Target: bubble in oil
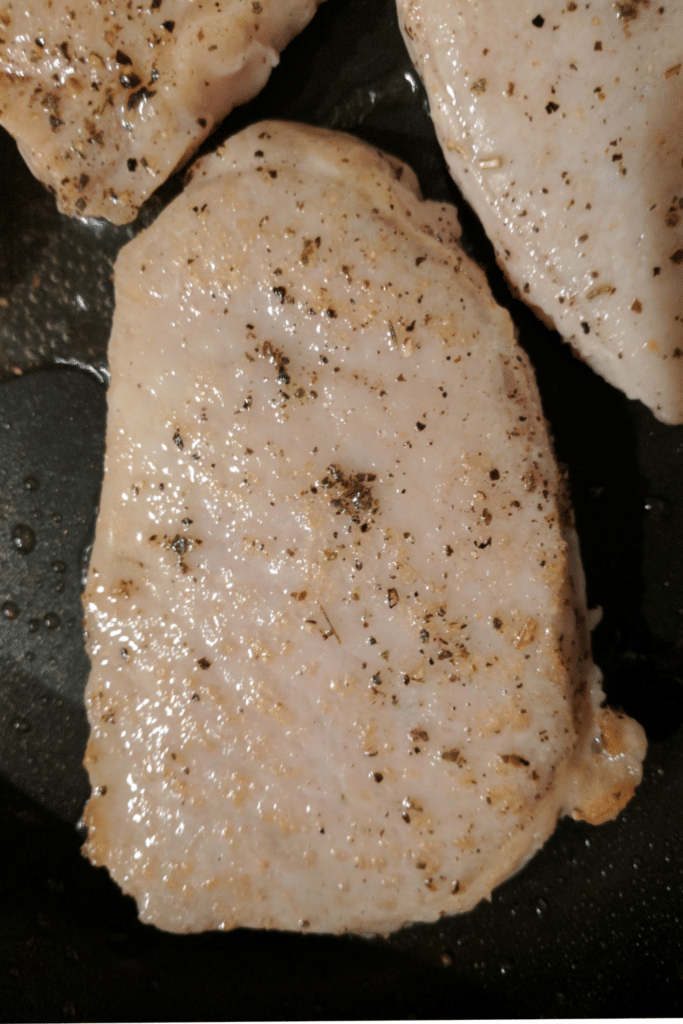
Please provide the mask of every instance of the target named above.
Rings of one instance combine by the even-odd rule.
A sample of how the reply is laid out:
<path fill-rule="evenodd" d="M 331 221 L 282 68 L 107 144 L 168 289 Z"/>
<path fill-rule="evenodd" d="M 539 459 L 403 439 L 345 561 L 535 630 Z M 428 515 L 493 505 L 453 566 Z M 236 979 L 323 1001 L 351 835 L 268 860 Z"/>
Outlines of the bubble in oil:
<path fill-rule="evenodd" d="M 28 476 L 23 481 L 25 489 L 30 492 L 34 492 L 39 489 L 40 485 L 39 481 L 36 477 L 32 476 Z"/>
<path fill-rule="evenodd" d="M 11 719 L 10 724 L 12 729 L 17 732 L 23 734 L 28 733 L 31 729 L 31 724 L 23 715 L 18 715 Z"/>
<path fill-rule="evenodd" d="M 670 518 L 673 510 L 670 502 L 661 496 L 653 495 L 645 499 L 644 509 L 649 519 L 655 522 L 661 522 Z"/>
<path fill-rule="evenodd" d="M 28 628 L 29 632 L 34 633 L 38 631 L 40 625 L 39 620 L 35 618 L 31 618 L 28 622 Z"/>
<path fill-rule="evenodd" d="M 36 539 L 34 531 L 28 526 L 24 524 L 18 524 L 13 528 L 12 535 L 12 541 L 16 550 L 23 555 L 27 555 L 35 549 Z"/>
<path fill-rule="evenodd" d="M 54 572 L 59 573 L 64 573 L 67 568 L 66 564 L 60 560 L 56 560 L 51 563 L 51 567 Z"/>
<path fill-rule="evenodd" d="M 3 603 L 1 610 L 3 617 L 10 620 L 16 619 L 20 615 L 20 610 L 16 603 L 9 600 Z"/>
<path fill-rule="evenodd" d="M 50 630 L 56 629 L 60 624 L 60 619 L 58 615 L 53 612 L 48 612 L 43 617 L 43 622 L 46 628 Z"/>

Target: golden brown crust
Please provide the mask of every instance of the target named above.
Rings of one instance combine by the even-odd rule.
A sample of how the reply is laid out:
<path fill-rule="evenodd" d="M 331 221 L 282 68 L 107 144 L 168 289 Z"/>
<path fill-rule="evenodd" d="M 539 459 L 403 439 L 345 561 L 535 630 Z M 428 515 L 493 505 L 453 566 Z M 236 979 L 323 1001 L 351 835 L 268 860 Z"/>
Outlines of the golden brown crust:
<path fill-rule="evenodd" d="M 646 745 L 643 731 L 638 724 L 621 712 L 605 707 L 599 711 L 600 739 L 593 757 L 594 768 L 583 800 L 573 811 L 573 818 L 597 825 L 616 818 L 633 796 L 642 778 L 642 766 Z"/>

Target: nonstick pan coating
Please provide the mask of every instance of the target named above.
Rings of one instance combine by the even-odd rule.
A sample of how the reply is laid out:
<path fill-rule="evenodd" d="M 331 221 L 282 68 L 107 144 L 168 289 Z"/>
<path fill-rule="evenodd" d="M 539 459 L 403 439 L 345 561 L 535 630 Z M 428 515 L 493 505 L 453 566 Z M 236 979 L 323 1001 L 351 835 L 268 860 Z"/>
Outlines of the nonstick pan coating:
<path fill-rule="evenodd" d="M 144 1020 L 516 1017 L 678 1015 L 683 1001 L 683 908 L 681 855 L 683 791 L 683 428 L 664 427 L 639 403 L 630 402 L 587 369 L 529 311 L 511 298 L 477 220 L 462 201 L 448 175 L 428 117 L 423 91 L 402 45 L 392 0 L 327 0 L 307 30 L 288 48 L 264 93 L 228 118 L 204 149 L 262 117 L 283 117 L 348 130 L 406 160 L 416 169 L 425 195 L 458 204 L 469 250 L 486 267 L 496 298 L 510 309 L 534 366 L 560 461 L 567 465 L 592 606 L 601 605 L 605 615 L 593 638 L 610 702 L 642 721 L 650 740 L 643 784 L 619 821 L 596 828 L 565 820 L 537 858 L 476 911 L 429 926 L 414 926 L 383 940 L 249 931 L 184 937 L 167 935 L 138 922 L 133 902 L 80 856 L 77 823 L 89 786 L 80 762 L 88 733 L 82 698 L 88 671 L 81 626 L 80 592 L 92 537 L 102 472 L 107 382 L 106 349 L 113 309 L 112 268 L 118 249 L 182 188 L 176 177 L 147 203 L 135 225 L 116 229 L 99 221 L 71 221 L 56 212 L 53 199 L 30 175 L 9 136 L 0 130 L 0 602 L 0 817 L 4 868 L 0 874 L 0 1014 L 3 1020 Z"/>

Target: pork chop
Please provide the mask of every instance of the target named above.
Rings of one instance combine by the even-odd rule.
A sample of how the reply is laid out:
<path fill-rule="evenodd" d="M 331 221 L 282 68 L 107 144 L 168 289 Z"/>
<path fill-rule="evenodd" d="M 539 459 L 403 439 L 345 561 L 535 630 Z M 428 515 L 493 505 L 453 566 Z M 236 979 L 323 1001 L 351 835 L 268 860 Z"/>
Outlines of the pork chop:
<path fill-rule="evenodd" d="M 568 507 L 529 363 L 516 343 L 510 318 L 491 298 L 483 272 L 462 253 L 454 209 L 422 200 L 411 169 L 348 136 L 289 124 L 266 123 L 249 128 L 194 166 L 190 184 L 151 227 L 124 248 L 117 264 L 104 487 L 84 604 L 92 669 L 86 694 L 91 733 L 86 759 L 94 793 L 86 808 L 87 854 L 137 900 L 142 919 L 178 932 L 246 926 L 333 932 L 379 932 L 469 909 L 536 852 L 564 813 L 598 823 L 617 815 L 640 781 L 643 731 L 628 718 L 601 709 L 600 675 L 591 660 L 580 564 Z"/>
<path fill-rule="evenodd" d="M 426 85 L 437 133 L 454 179 L 479 216 L 511 285 L 593 368 L 630 397 L 642 400 L 664 422 L 683 423 L 683 121 L 683 3 L 654 4 L 646 0 L 594 0 L 589 4 L 565 0 L 541 3 L 536 0 L 398 0 L 399 19 L 409 51 Z"/>
<path fill-rule="evenodd" d="M 321 0 L 222 0 L 218 3 L 156 0 L 134 6 L 121 0 L 98 0 L 77 4 L 61 0 L 28 0 L 21 4 L 10 2 L 0 9 L 0 122 L 14 135 L 31 170 L 55 193 L 60 211 L 72 215 L 104 217 L 117 224 L 133 220 L 142 202 L 175 170 L 187 162 L 201 142 L 234 107 L 252 98 L 265 84 L 284 47 L 309 22 Z"/>

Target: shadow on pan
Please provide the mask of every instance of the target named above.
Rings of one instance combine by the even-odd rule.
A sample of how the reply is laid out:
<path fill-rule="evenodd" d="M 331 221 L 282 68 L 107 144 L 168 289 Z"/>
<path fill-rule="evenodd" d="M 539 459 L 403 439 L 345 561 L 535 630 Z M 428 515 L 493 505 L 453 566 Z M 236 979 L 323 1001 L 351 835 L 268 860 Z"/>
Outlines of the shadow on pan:
<path fill-rule="evenodd" d="M 305 33 L 290 46 L 263 94 L 230 117 L 203 150 L 247 124 L 264 117 L 288 117 L 348 130 L 402 157 L 416 168 L 426 196 L 458 202 L 467 244 L 487 269 L 496 298 L 510 309 L 534 364 L 560 460 L 568 466 L 591 603 L 606 611 L 593 642 L 610 700 L 643 722 L 651 742 L 644 783 L 620 820 L 597 829 L 566 821 L 526 869 L 470 914 L 376 939 L 238 931 L 227 935 L 170 936 L 138 923 L 133 902 L 80 856 L 76 824 L 89 786 L 80 762 L 88 733 L 81 699 L 89 666 L 83 648 L 79 594 L 93 531 L 102 470 L 107 381 L 106 346 L 113 311 L 112 268 L 118 249 L 180 190 L 178 177 L 147 203 L 136 225 L 121 228 L 59 216 L 49 195 L 31 178 L 9 137 L 0 131 L 0 160 L 8 197 L 0 212 L 0 792 L 0 813 L 6 866 L 0 877 L 0 1003 L 3 1019 L 331 1019 L 671 1015 L 679 1013 L 683 988 L 683 914 L 680 807 L 683 799 L 683 474 L 683 430 L 666 427 L 598 379 L 509 294 L 480 226 L 450 181 L 426 112 L 425 98 L 403 48 L 390 0 L 336 0 L 324 5 Z"/>

